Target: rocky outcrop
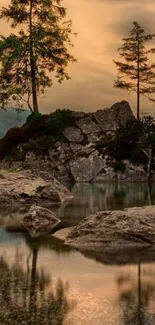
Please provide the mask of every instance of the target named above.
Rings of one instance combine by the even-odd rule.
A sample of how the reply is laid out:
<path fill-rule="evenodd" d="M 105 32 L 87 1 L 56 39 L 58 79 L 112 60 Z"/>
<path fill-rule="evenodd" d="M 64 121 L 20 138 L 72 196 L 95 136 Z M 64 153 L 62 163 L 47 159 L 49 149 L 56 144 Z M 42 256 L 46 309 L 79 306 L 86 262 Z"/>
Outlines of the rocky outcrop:
<path fill-rule="evenodd" d="M 33 204 L 25 216 L 23 218 L 21 222 L 23 226 L 27 229 L 31 237 L 35 238 L 48 233 L 50 232 L 58 226 L 61 222 L 51 210 L 38 206 L 34 205 Z"/>
<path fill-rule="evenodd" d="M 66 240 L 67 244 L 84 249 L 91 249 L 97 247 L 102 247 L 106 250 L 118 247 L 122 247 L 143 246 L 153 244 L 155 244 L 155 206 L 147 206 L 145 207 L 137 207 L 114 211 L 105 211 L 99 212 L 86 218 L 77 226 L 74 229 L 68 236 Z"/>
<path fill-rule="evenodd" d="M 83 136 L 79 128 L 75 127 L 68 127 L 63 133 L 64 135 L 67 139 L 68 140 L 71 142 L 81 143 L 83 139 Z"/>
<path fill-rule="evenodd" d="M 42 154 L 37 154 L 32 150 L 26 151 L 25 156 L 23 153 L 22 144 L 18 147 L 20 159 L 7 158 L 0 162 L 0 168 L 23 169 L 31 169 L 37 176 L 40 175 L 45 171 L 47 176 L 46 180 L 52 176 L 62 182 L 74 181 L 75 182 L 95 182 L 116 181 L 120 182 L 127 181 L 146 181 L 148 177 L 146 167 L 148 156 L 142 157 L 146 164 L 134 162 L 126 159 L 119 162 L 119 167 L 118 164 L 117 159 L 112 158 L 107 148 L 107 142 L 115 137 L 116 132 L 120 127 L 120 125 L 126 125 L 127 121 L 134 119 L 132 111 L 126 100 L 115 104 L 110 108 L 100 110 L 94 113 L 75 112 L 71 112 L 74 119 L 74 125 L 68 127 L 61 133 L 60 141 L 56 141 L 49 149 Z M 41 193 L 43 194 L 46 190 Z"/>
<path fill-rule="evenodd" d="M 72 198 L 71 193 L 62 185 L 56 180 L 52 176 L 48 181 L 42 176 L 38 176 L 29 171 L 17 172 L 2 170 L 0 172 L 0 206 L 6 205 L 22 203 L 26 203 L 30 204 L 35 203 L 40 203 L 52 205 L 53 204 L 62 202 L 65 200 Z"/>
<path fill-rule="evenodd" d="M 93 180 L 100 172 L 105 166 L 105 162 L 103 159 L 103 158 L 97 156 L 95 157 L 90 157 L 90 156 L 87 158 L 83 158 L 75 160 L 72 160 L 70 163 L 71 174 L 73 175 L 75 181 L 78 182 L 89 182 Z"/>

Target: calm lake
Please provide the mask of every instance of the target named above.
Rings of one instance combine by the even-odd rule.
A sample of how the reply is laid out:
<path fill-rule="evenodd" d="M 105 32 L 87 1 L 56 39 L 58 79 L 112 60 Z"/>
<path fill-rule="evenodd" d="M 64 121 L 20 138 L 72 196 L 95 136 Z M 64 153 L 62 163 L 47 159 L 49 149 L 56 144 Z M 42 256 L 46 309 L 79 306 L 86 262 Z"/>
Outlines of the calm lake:
<path fill-rule="evenodd" d="M 49 235 L 34 240 L 30 238 L 28 234 L 13 231 L 12 226 L 21 217 L 22 211 L 12 211 L 0 211 L 0 220 L 1 224 L 0 233 L 0 324 L 5 325 L 118 325 L 155 325 L 155 259 L 151 261 L 151 252 L 136 252 L 136 257 L 129 253 L 126 259 L 122 256 L 104 256 L 104 252 L 98 252 L 98 255 L 81 253 L 76 250 L 64 245 L 63 241 L 57 239 Z M 70 226 L 75 225 L 86 216 L 100 210 L 117 209 L 128 207 L 155 204 L 155 185 L 149 187 L 145 184 L 77 184 L 69 187 L 75 198 L 54 209 L 62 220 Z"/>

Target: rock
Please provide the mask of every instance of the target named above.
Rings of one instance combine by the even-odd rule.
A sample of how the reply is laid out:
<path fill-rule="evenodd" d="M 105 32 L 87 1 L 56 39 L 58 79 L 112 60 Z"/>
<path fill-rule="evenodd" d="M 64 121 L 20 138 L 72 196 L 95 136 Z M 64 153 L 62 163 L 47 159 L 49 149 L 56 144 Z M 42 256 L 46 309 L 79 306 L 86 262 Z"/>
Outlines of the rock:
<path fill-rule="evenodd" d="M 127 101 L 123 101 L 116 103 L 113 105 L 112 105 L 110 109 L 114 112 L 116 120 L 117 120 L 119 125 L 126 125 L 127 121 L 134 119 L 135 119 L 135 118 L 128 102 Z"/>
<path fill-rule="evenodd" d="M 77 143 L 72 143 L 71 142 L 70 147 L 74 154 L 74 152 L 76 152 L 80 151 L 82 149 L 82 145 Z"/>
<path fill-rule="evenodd" d="M 54 232 L 53 236 L 61 240 L 65 241 L 70 232 L 73 231 L 74 227 L 66 227 L 66 228 L 59 230 L 55 232 Z"/>
<path fill-rule="evenodd" d="M 89 142 L 93 143 L 97 143 L 99 141 L 100 137 L 100 133 L 94 133 L 92 134 L 88 134 L 87 137 Z"/>
<path fill-rule="evenodd" d="M 134 116 L 128 102 L 124 101 L 114 104 L 109 110 L 109 108 L 101 110 L 99 110 L 93 114 L 98 124 L 103 131 L 116 131 L 120 126 L 121 125 L 125 125 L 128 120 L 134 119 Z"/>
<path fill-rule="evenodd" d="M 112 130 L 116 131 L 119 127 L 118 121 L 115 119 L 115 115 L 113 111 L 111 109 L 107 108 L 108 109 L 99 110 L 94 113 L 94 116 L 97 122 L 101 129 L 105 132 L 111 130 Z"/>
<path fill-rule="evenodd" d="M 88 134 L 92 134 L 100 132 L 101 130 L 97 124 L 93 121 L 91 116 L 88 117 L 84 118 L 83 118 L 79 120 L 76 122 L 77 126 L 81 129 L 83 133 L 87 135 Z"/>
<path fill-rule="evenodd" d="M 68 127 L 63 133 L 66 138 L 71 142 L 81 143 L 83 139 L 83 137 L 82 133 L 80 129 L 76 127 Z"/>
<path fill-rule="evenodd" d="M 94 157 L 82 158 L 84 157 L 74 160 L 70 161 L 70 167 L 71 173 L 73 177 L 76 182 L 89 182 L 93 180 L 102 169 L 104 166 L 104 161 L 101 157 L 95 156 Z"/>
<path fill-rule="evenodd" d="M 13 202 L 18 202 L 31 204 L 32 203 L 37 203 L 42 202 L 51 205 L 55 203 L 59 203 L 65 200 L 73 198 L 72 197 L 71 193 L 61 184 L 56 180 L 52 177 L 49 182 L 44 178 L 42 173 L 42 177 L 36 175 L 30 171 L 16 172 L 1 170 L 1 175 L 5 176 L 0 179 L 0 184 L 1 192 L 4 191 L 2 196 L 3 200 L 0 200 L 1 205 L 4 201 L 7 202 L 7 206 Z"/>
<path fill-rule="evenodd" d="M 132 247 L 138 245 L 146 246 L 145 245 L 155 244 L 155 206 L 148 206 L 144 207 L 140 207 L 128 208 L 123 210 L 111 211 L 105 211 L 99 212 L 84 219 L 68 236 L 66 240 L 66 243 L 76 247 L 91 249 L 97 247 L 104 247 L 104 249 L 110 249 L 118 247 Z"/>
<path fill-rule="evenodd" d="M 56 216 L 53 212 L 45 208 L 39 206 L 33 205 L 29 210 L 22 220 L 21 222 L 23 226 L 27 229 L 31 236 L 31 237 L 35 238 L 48 233 L 58 226 L 61 222 Z"/>

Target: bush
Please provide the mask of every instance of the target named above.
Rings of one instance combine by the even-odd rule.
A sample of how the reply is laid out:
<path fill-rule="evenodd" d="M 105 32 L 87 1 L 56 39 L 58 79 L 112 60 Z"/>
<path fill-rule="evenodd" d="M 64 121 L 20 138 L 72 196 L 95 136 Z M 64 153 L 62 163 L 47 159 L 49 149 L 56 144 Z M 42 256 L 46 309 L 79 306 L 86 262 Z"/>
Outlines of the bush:
<path fill-rule="evenodd" d="M 135 163 L 140 163 L 146 165 L 148 162 L 148 157 L 146 153 L 140 148 L 136 147 L 138 148 L 133 149 L 132 156 L 131 160 Z"/>
<path fill-rule="evenodd" d="M 113 164 L 114 172 L 115 172 L 119 171 L 123 173 L 126 169 L 126 165 L 121 161 L 115 161 Z"/>
<path fill-rule="evenodd" d="M 47 153 L 48 149 L 53 148 L 55 143 L 59 140 L 57 137 L 51 136 L 42 136 L 35 140 L 32 140 L 27 143 L 23 145 L 23 151 L 25 152 L 32 151 L 37 154 L 39 155 L 45 153 Z"/>
<path fill-rule="evenodd" d="M 6 133 L 6 135 L 0 141 L 0 158 L 2 158 L 10 152 L 12 147 L 18 146 L 20 143 L 27 142 L 29 139 L 29 130 L 26 128 L 15 127 L 11 129 Z"/>
<path fill-rule="evenodd" d="M 51 134 L 59 134 L 66 128 L 75 124 L 75 121 L 71 111 L 66 109 L 60 110 L 61 109 L 57 109 L 56 111 L 49 115 L 49 117 L 46 121 L 45 126 L 46 133 Z"/>

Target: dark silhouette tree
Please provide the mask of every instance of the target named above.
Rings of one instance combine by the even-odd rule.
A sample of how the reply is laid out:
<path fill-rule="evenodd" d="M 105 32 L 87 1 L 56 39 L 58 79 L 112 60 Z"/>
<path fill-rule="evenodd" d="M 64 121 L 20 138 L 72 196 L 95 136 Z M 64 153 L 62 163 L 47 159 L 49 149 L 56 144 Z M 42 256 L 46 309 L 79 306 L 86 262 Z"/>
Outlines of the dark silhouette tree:
<path fill-rule="evenodd" d="M 147 50 L 146 45 L 148 41 L 152 40 L 155 35 L 153 34 L 145 34 L 144 29 L 140 26 L 138 22 L 133 22 L 133 28 L 130 32 L 130 36 L 127 38 L 123 38 L 123 44 L 118 50 L 120 55 L 123 60 L 122 62 L 113 60 L 118 70 L 118 77 L 114 84 L 114 87 L 132 92 L 136 92 L 137 100 L 137 118 L 139 121 L 140 115 L 140 95 L 146 96 L 148 99 L 150 95 L 155 92 L 155 86 L 154 79 L 155 81 L 154 64 L 149 61 L 149 54 L 154 50 Z M 150 100 L 154 100 L 151 97 Z"/>
<path fill-rule="evenodd" d="M 71 43 L 72 31 L 72 21 L 64 21 L 66 14 L 66 9 L 61 5 L 63 0 L 11 0 L 11 4 L 6 8 L 2 7 L 0 14 L 0 18 L 11 22 L 11 27 L 14 28 L 18 27 L 18 33 L 15 34 L 11 33 L 8 37 L 0 36 L 0 61 L 1 65 L 0 84 L 0 103 L 3 107 L 14 104 L 17 108 L 23 106 L 23 101 L 25 101 L 32 112 L 38 112 L 38 93 L 44 93 L 46 88 L 52 86 L 52 78 L 51 73 L 61 82 L 65 79 L 69 79 L 68 73 L 66 72 L 66 68 L 69 62 L 76 62 L 75 58 L 68 52 L 68 46 L 73 44 Z"/>
<path fill-rule="evenodd" d="M 0 301 L 1 305 L 0 314 L 0 323 L 6 325 L 16 325 L 27 324 L 36 325 L 40 324 L 55 325 L 62 325 L 66 316 L 73 306 L 72 302 L 68 300 L 67 295 L 68 285 L 67 283 L 63 283 L 61 279 L 58 280 L 54 290 L 51 286 L 51 278 L 42 271 L 40 272 L 37 271 L 37 249 L 34 247 L 32 258 L 32 267 L 28 265 L 26 269 L 23 269 L 20 262 L 20 257 L 18 251 L 17 252 L 15 260 L 12 266 L 8 264 L 4 257 L 1 256 L 0 261 Z M 50 284 L 50 291 L 48 294 L 46 290 Z"/>

